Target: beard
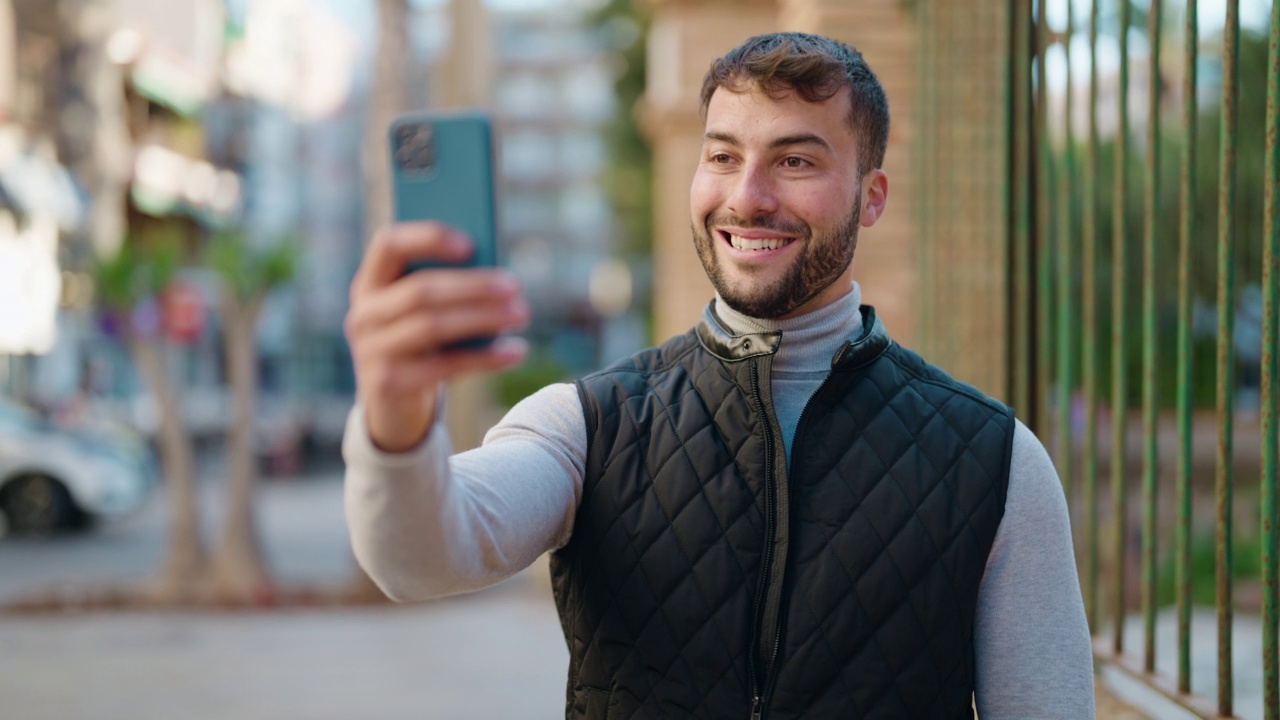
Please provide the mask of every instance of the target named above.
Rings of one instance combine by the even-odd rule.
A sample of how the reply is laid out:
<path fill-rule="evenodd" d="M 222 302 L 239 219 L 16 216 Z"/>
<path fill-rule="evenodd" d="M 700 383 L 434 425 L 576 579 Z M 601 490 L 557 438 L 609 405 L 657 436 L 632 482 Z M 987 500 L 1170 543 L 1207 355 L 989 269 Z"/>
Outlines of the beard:
<path fill-rule="evenodd" d="M 765 319 L 775 319 L 793 312 L 835 282 L 847 269 L 854 255 L 860 222 L 860 205 L 856 203 L 841 223 L 830 232 L 814 237 L 811 227 L 800 221 L 785 221 L 774 216 L 762 216 L 750 221 L 731 214 L 709 215 L 701 229 L 694 225 L 692 229 L 696 250 L 708 277 L 722 300 L 731 308 L 750 317 Z M 719 233 L 711 229 L 717 225 L 730 225 L 743 228 L 765 229 L 791 237 L 803 245 L 799 254 L 779 279 L 763 285 L 753 282 L 731 283 L 715 249 L 715 243 L 724 242 Z M 854 198 L 861 198 L 861 187 Z"/>

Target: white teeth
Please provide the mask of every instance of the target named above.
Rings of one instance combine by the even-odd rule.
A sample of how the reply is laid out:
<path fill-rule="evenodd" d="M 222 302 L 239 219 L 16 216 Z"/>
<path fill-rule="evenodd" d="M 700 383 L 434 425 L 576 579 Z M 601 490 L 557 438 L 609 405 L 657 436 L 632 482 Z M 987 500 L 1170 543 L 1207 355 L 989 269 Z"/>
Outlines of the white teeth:
<path fill-rule="evenodd" d="M 729 234 L 730 243 L 737 249 L 744 250 L 775 250 L 789 243 L 791 239 L 783 238 L 751 239 Z"/>

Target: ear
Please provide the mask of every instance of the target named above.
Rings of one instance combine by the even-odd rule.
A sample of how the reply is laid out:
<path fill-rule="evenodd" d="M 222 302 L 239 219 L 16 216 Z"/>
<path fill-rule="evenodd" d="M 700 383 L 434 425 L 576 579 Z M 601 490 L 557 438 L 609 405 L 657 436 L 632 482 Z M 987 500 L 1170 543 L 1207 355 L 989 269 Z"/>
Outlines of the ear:
<path fill-rule="evenodd" d="M 862 196 L 859 201 L 862 203 L 860 225 L 864 227 L 871 227 L 883 215 L 887 202 L 889 188 L 887 175 L 883 169 L 875 169 L 864 176 L 862 183 Z"/>

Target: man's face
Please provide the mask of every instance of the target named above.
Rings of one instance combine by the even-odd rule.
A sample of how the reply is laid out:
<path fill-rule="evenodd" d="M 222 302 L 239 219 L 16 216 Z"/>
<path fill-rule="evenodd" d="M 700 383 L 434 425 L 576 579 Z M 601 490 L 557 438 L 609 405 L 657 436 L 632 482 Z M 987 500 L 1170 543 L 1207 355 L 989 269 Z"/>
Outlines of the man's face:
<path fill-rule="evenodd" d="M 776 100 L 757 88 L 740 94 L 721 87 L 715 91 L 708 105 L 702 152 L 690 193 L 694 242 L 702 263 L 718 294 L 734 309 L 757 318 L 785 318 L 821 308 L 848 293 L 852 277 L 852 262 L 859 226 L 874 223 L 877 207 L 868 219 L 860 212 L 865 201 L 858 169 L 857 140 L 848 121 L 850 98 L 848 88 L 820 103 L 807 102 L 791 92 Z"/>

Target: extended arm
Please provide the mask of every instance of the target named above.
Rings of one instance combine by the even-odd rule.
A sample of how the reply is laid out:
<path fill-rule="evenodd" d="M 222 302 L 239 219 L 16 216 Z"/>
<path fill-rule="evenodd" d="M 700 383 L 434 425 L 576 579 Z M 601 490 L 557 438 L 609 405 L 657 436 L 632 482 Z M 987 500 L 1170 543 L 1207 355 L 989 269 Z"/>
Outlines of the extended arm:
<path fill-rule="evenodd" d="M 1019 422 L 1015 436 L 1005 511 L 991 551 L 979 593 L 975 632 L 978 715 L 984 720 L 1051 719 L 1077 720 L 1094 718 L 1095 712 L 1091 643 L 1076 569 L 1066 502 L 1055 469 L 1042 444 Z"/>
<path fill-rule="evenodd" d="M 362 567 L 388 596 L 398 601 L 419 600 L 478 589 L 498 582 L 528 566 L 541 554 L 568 541 L 582 486 L 586 437 L 580 401 L 574 386 L 562 384 L 547 387 L 518 404 L 487 434 L 482 447 L 450 457 L 451 449 L 446 429 L 438 422 L 420 447 L 405 453 L 383 453 L 370 441 L 359 405 L 350 414 L 343 445 L 346 462 L 345 504 L 353 549 Z"/>

